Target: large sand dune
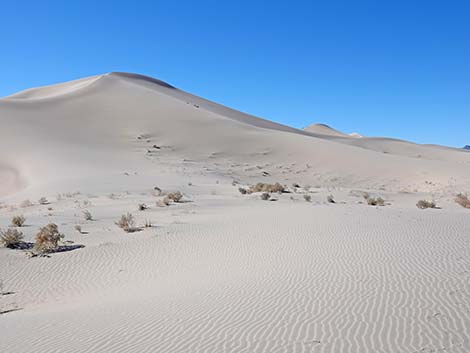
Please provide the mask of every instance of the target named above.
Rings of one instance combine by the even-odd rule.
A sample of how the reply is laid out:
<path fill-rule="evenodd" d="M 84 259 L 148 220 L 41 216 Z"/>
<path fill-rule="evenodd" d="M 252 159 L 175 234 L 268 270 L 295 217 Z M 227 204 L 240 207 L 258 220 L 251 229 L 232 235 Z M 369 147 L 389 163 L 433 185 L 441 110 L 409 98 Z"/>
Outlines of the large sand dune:
<path fill-rule="evenodd" d="M 20 229 L 31 243 L 39 227 L 54 221 L 65 235 L 64 251 L 29 259 L 26 251 L 0 248 L 0 275 L 6 294 L 0 296 L 0 352 L 247 352 L 360 352 L 470 352 L 470 211 L 454 203 L 455 194 L 470 191 L 470 153 L 448 147 L 424 145 L 382 137 L 353 137 L 323 125 L 313 125 L 303 131 L 233 110 L 185 92 L 159 80 L 135 74 L 112 73 L 21 92 L 0 100 L 0 227 L 5 229 L 14 215 L 25 214 L 27 226 Z M 279 182 L 288 186 L 290 194 L 272 194 L 276 202 L 261 201 L 259 193 L 241 195 L 237 189 L 259 182 Z M 113 223 L 125 212 L 133 212 L 139 227 L 151 219 L 153 226 L 127 234 Z M 186 202 L 158 208 L 155 185 L 166 191 L 181 190 Z M 361 195 L 383 196 L 386 206 L 369 207 Z M 442 209 L 419 210 L 415 205 L 419 199 L 434 200 Z M 89 210 L 95 220 L 84 220 L 82 210 Z M 36 201 L 44 195 L 50 202 L 42 206 Z M 137 204 L 146 203 L 150 209 L 138 211 Z M 325 202 L 331 194 L 337 204 Z M 34 205 L 21 207 L 28 198 Z M 80 224 L 82 233 L 73 228 Z"/>

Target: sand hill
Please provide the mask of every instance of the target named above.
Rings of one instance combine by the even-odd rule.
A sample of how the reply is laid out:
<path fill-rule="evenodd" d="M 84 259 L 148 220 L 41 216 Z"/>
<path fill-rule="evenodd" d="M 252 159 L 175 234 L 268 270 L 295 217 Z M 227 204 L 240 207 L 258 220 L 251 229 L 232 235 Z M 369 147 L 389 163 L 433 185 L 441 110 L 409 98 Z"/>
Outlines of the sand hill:
<path fill-rule="evenodd" d="M 157 79 L 130 73 L 111 73 L 45 87 L 34 88 L 0 99 L 0 228 L 7 229 L 13 216 L 24 214 L 27 226 L 18 228 L 24 235 L 24 250 L 0 248 L 0 314 L 0 352 L 270 352 L 470 352 L 469 211 L 454 202 L 456 194 L 470 191 L 470 155 L 461 149 L 432 145 L 420 145 L 396 139 L 345 134 L 321 123 L 300 130 L 237 111 L 182 91 Z M 65 236 L 61 251 L 30 258 L 29 248 L 40 226 L 55 222 Z M 272 202 L 262 201 L 260 193 L 239 193 L 260 182 L 285 184 L 287 193 L 268 195 Z M 136 232 L 127 233 L 114 224 L 126 211 L 134 214 Z M 435 202 L 440 209 L 419 210 L 415 205 L 421 198 Z M 183 202 L 163 203 L 166 194 L 180 190 Z M 384 206 L 369 206 L 367 197 L 384 199 Z M 83 211 L 92 213 L 92 220 L 84 219 Z"/>

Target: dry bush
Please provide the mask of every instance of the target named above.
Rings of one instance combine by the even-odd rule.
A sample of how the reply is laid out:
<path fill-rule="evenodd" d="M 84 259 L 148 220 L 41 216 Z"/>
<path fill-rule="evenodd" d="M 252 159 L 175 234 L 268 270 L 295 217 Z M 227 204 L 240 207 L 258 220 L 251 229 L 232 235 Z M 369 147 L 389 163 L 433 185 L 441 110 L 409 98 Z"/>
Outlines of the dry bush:
<path fill-rule="evenodd" d="M 90 221 L 94 220 L 93 219 L 93 217 L 91 213 L 89 212 L 91 211 L 85 210 L 84 209 L 83 213 L 85 220 Z"/>
<path fill-rule="evenodd" d="M 370 197 L 365 200 L 367 200 L 367 204 L 371 206 L 384 206 L 385 204 L 385 200 L 380 197 L 374 198 Z"/>
<path fill-rule="evenodd" d="M 180 202 L 183 197 L 183 195 L 180 191 L 176 191 L 176 192 L 169 193 L 167 196 L 168 199 L 173 201 L 177 203 Z"/>
<path fill-rule="evenodd" d="M 333 195 L 328 195 L 327 198 L 327 202 L 330 203 L 336 203 L 336 201 L 334 199 Z"/>
<path fill-rule="evenodd" d="M 76 230 L 80 233 L 82 233 L 82 229 L 81 225 L 75 225 L 74 228 Z"/>
<path fill-rule="evenodd" d="M 138 204 L 138 209 L 139 211 L 143 211 L 147 209 L 148 209 L 147 205 L 143 203 L 139 203 L 141 204 Z"/>
<path fill-rule="evenodd" d="M 307 194 L 304 194 L 303 197 L 305 201 L 310 202 L 311 202 L 311 195 Z"/>
<path fill-rule="evenodd" d="M 18 215 L 20 216 L 14 216 L 11 221 L 11 225 L 17 227 L 22 227 L 24 224 L 26 220 L 26 218 L 22 215 Z"/>
<path fill-rule="evenodd" d="M 279 183 L 272 184 L 262 183 L 257 183 L 257 184 L 250 187 L 248 191 L 249 191 L 249 193 L 261 192 L 274 193 L 282 193 L 286 191 L 285 187 L 283 186 Z"/>
<path fill-rule="evenodd" d="M 465 208 L 470 209 L 470 200 L 467 194 L 463 194 L 461 193 L 456 196 L 455 201 L 456 203 Z"/>
<path fill-rule="evenodd" d="M 265 192 L 260 195 L 260 196 L 262 200 L 266 201 L 270 199 L 270 194 L 266 192 Z"/>
<path fill-rule="evenodd" d="M 35 239 L 36 241 L 34 247 L 35 250 L 41 253 L 53 252 L 58 249 L 59 243 L 64 236 L 60 233 L 56 224 L 51 223 L 39 229 Z"/>
<path fill-rule="evenodd" d="M 436 208 L 437 208 L 436 203 L 432 201 L 423 200 L 419 200 L 416 205 L 419 209 Z"/>
<path fill-rule="evenodd" d="M 41 197 L 38 201 L 39 204 L 44 205 L 49 204 L 49 202 L 45 197 Z"/>
<path fill-rule="evenodd" d="M 247 189 L 240 187 L 239 186 L 238 190 L 242 195 L 246 195 L 248 193 Z"/>
<path fill-rule="evenodd" d="M 33 206 L 32 202 L 29 200 L 25 200 L 21 202 L 20 206 L 21 208 L 25 208 Z"/>
<path fill-rule="evenodd" d="M 133 215 L 129 213 L 125 214 L 123 214 L 120 219 L 120 220 L 117 221 L 116 224 L 117 225 L 126 232 L 131 232 L 135 231 L 135 223 Z"/>
<path fill-rule="evenodd" d="M 164 197 L 162 200 L 158 200 L 156 203 L 157 206 L 160 207 L 164 207 L 169 206 L 171 202 L 169 198 L 168 197 Z"/>
<path fill-rule="evenodd" d="M 23 234 L 16 229 L 12 229 L 10 228 L 5 231 L 1 230 L 0 231 L 0 245 L 4 246 L 5 247 L 13 249 L 19 247 L 20 245 L 23 241 Z"/>

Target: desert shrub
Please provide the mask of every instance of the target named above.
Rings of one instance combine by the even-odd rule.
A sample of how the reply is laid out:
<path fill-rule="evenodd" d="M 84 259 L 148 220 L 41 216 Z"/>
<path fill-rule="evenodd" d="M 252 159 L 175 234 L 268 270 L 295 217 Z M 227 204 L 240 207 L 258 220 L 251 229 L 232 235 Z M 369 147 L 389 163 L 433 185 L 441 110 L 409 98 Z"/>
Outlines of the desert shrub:
<path fill-rule="evenodd" d="M 49 202 L 45 197 L 41 197 L 38 201 L 39 204 L 44 205 L 48 204 Z"/>
<path fill-rule="evenodd" d="M 126 232 L 131 232 L 135 230 L 135 223 L 133 215 L 129 213 L 125 214 L 123 214 L 120 219 L 116 222 L 116 226 L 117 225 Z"/>
<path fill-rule="evenodd" d="M 81 225 L 75 225 L 74 228 L 76 230 L 80 233 L 82 233 L 82 229 Z"/>
<path fill-rule="evenodd" d="M 437 207 L 435 202 L 431 201 L 423 200 L 421 200 L 417 202 L 416 206 L 420 209 L 435 208 Z"/>
<path fill-rule="evenodd" d="M 286 191 L 284 186 L 283 186 L 279 183 L 272 184 L 262 183 L 257 183 L 257 184 L 250 187 L 248 191 L 249 191 L 249 193 L 261 192 L 274 193 L 282 193 Z"/>
<path fill-rule="evenodd" d="M 180 202 L 183 197 L 183 195 L 180 191 L 176 191 L 176 192 L 169 193 L 167 196 L 169 200 L 171 200 L 177 203 L 178 202 Z"/>
<path fill-rule="evenodd" d="M 304 194 L 303 197 L 305 201 L 310 202 L 311 202 L 311 195 L 307 194 Z"/>
<path fill-rule="evenodd" d="M 145 203 L 141 203 L 139 204 L 138 205 L 138 209 L 139 211 L 143 211 L 149 208 L 147 206 Z"/>
<path fill-rule="evenodd" d="M 371 197 L 370 197 L 365 200 L 367 200 L 367 204 L 371 206 L 384 206 L 385 204 L 385 200 L 380 197 L 375 198 Z"/>
<path fill-rule="evenodd" d="M 467 194 L 463 194 L 461 193 L 456 196 L 455 201 L 456 203 L 465 208 L 470 209 L 470 200 Z"/>
<path fill-rule="evenodd" d="M 19 247 L 23 240 L 23 234 L 16 229 L 9 228 L 6 231 L 0 230 L 0 245 L 4 246 L 5 247 L 14 249 L 15 248 Z"/>
<path fill-rule="evenodd" d="M 160 207 L 165 207 L 170 205 L 171 201 L 168 197 L 164 197 L 162 200 L 158 200 L 156 203 L 157 206 Z"/>
<path fill-rule="evenodd" d="M 333 195 L 328 195 L 327 198 L 327 202 L 330 203 L 336 203 L 336 201 L 334 199 Z"/>
<path fill-rule="evenodd" d="M 57 224 L 51 223 L 43 227 L 42 227 L 36 235 L 34 249 L 41 253 L 45 253 L 54 251 L 58 249 L 59 243 L 64 236 L 60 233 Z"/>
<path fill-rule="evenodd" d="M 266 192 L 265 192 L 260 195 L 260 196 L 262 200 L 266 201 L 270 199 L 270 194 Z"/>
<path fill-rule="evenodd" d="M 24 224 L 26 220 L 26 218 L 22 215 L 18 215 L 20 216 L 14 216 L 11 221 L 12 226 L 18 227 L 22 227 Z"/>
<path fill-rule="evenodd" d="M 247 189 L 243 188 L 244 187 L 239 187 L 238 190 L 242 195 L 244 195 L 248 193 Z"/>
<path fill-rule="evenodd" d="M 90 211 L 86 210 L 83 211 L 84 219 L 88 221 L 92 221 L 93 219 L 93 217 Z"/>

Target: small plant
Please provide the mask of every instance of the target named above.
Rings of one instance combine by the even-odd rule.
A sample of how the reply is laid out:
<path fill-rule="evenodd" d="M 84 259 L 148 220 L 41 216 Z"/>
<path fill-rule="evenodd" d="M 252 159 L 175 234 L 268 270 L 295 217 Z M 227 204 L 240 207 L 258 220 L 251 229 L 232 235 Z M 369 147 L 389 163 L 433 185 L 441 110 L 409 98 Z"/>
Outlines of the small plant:
<path fill-rule="evenodd" d="M 75 225 L 74 228 L 76 230 L 80 233 L 82 233 L 82 229 L 81 225 Z"/>
<path fill-rule="evenodd" d="M 0 231 L 0 245 L 12 249 L 18 248 L 21 245 L 23 241 L 23 234 L 16 229 L 11 228 L 5 231 L 1 230 Z"/>
<path fill-rule="evenodd" d="M 34 247 L 35 250 L 40 253 L 45 253 L 52 252 L 58 249 L 59 243 L 63 238 L 64 236 L 60 233 L 57 224 L 51 223 L 39 229 L 35 239 L 36 241 Z"/>
<path fill-rule="evenodd" d="M 420 209 L 425 209 L 430 208 L 434 209 L 437 208 L 436 203 L 433 201 L 421 200 L 417 202 L 416 206 Z"/>
<path fill-rule="evenodd" d="M 164 197 L 162 200 L 158 200 L 156 203 L 157 206 L 160 207 L 164 207 L 169 206 L 171 202 L 169 198 L 168 197 Z"/>
<path fill-rule="evenodd" d="M 123 214 L 120 219 L 115 224 L 126 232 L 131 232 L 135 231 L 135 223 L 133 215 L 129 213 L 125 214 Z"/>
<path fill-rule="evenodd" d="M 183 194 L 179 191 L 175 191 L 177 192 L 170 193 L 167 195 L 168 199 L 173 201 L 177 203 L 180 202 L 183 197 Z"/>
<path fill-rule="evenodd" d="M 271 184 L 261 183 L 257 183 L 257 184 L 250 187 L 248 191 L 250 193 L 260 192 L 277 193 L 282 193 L 286 191 L 285 187 L 283 186 L 279 183 Z"/>
<path fill-rule="evenodd" d="M 311 202 L 311 195 L 307 194 L 304 194 L 303 197 L 306 202 Z"/>
<path fill-rule="evenodd" d="M 328 203 L 332 203 L 333 204 L 337 202 L 335 201 L 333 195 L 328 195 L 327 197 L 327 201 Z"/>
<path fill-rule="evenodd" d="M 14 216 L 11 221 L 12 226 L 17 227 L 22 227 L 24 224 L 26 220 L 26 218 L 22 215 L 18 215 L 20 216 Z"/>
<path fill-rule="evenodd" d="M 266 192 L 265 192 L 263 193 L 262 193 L 260 197 L 261 197 L 262 200 L 267 201 L 270 199 L 270 194 Z"/>
<path fill-rule="evenodd" d="M 238 190 L 242 195 L 246 195 L 248 193 L 247 189 L 243 188 L 244 187 L 239 187 Z"/>
<path fill-rule="evenodd" d="M 45 205 L 49 204 L 49 202 L 45 197 L 41 197 L 38 201 L 39 204 L 41 205 Z"/>
<path fill-rule="evenodd" d="M 463 194 L 461 193 L 457 195 L 455 199 L 455 202 L 461 206 L 467 209 L 470 209 L 470 200 L 467 194 Z"/>
<path fill-rule="evenodd" d="M 385 205 L 385 201 L 380 197 L 375 198 L 369 197 L 367 200 L 368 205 L 373 206 L 383 206 Z"/>
<path fill-rule="evenodd" d="M 138 205 L 138 209 L 139 211 L 143 211 L 147 209 L 148 209 L 147 205 L 143 203 L 141 203 Z"/>
<path fill-rule="evenodd" d="M 90 221 L 94 220 L 93 219 L 93 217 L 90 211 L 86 210 L 84 210 L 83 213 L 85 220 Z"/>

